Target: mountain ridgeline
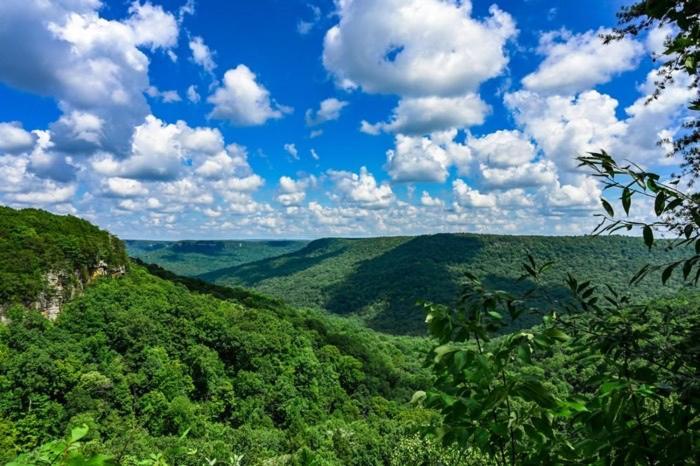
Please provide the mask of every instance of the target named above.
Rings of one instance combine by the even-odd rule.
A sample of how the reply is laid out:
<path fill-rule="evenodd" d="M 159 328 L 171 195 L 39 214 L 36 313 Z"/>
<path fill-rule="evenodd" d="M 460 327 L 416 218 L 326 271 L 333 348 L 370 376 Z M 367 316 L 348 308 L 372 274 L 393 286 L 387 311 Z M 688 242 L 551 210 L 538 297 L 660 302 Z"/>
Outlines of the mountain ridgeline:
<path fill-rule="evenodd" d="M 127 240 L 125 242 L 129 255 L 137 258 L 147 263 L 155 263 L 179 275 L 194 276 L 210 271 L 256 261 L 297 251 L 306 245 L 309 241 L 281 240 L 272 241 L 262 240 L 216 241 L 198 240 L 169 242 L 165 241 Z"/>
<path fill-rule="evenodd" d="M 481 278 L 488 287 L 521 293 L 530 286 L 531 282 L 519 280 L 523 271 L 521 266 L 529 252 L 541 262 L 554 261 L 553 268 L 542 277 L 552 296 L 563 297 L 569 294 L 560 277 L 567 272 L 575 270 L 597 283 L 620 289 L 627 288 L 630 275 L 645 264 L 682 256 L 683 250 L 666 251 L 662 242 L 649 252 L 640 238 L 616 236 L 608 237 L 551 237 L 462 234 L 438 234 L 426 236 L 355 239 L 326 238 L 314 241 L 298 251 L 249 263 L 204 273 L 198 277 L 219 285 L 252 287 L 266 294 L 284 299 L 292 305 L 324 309 L 337 314 L 358 316 L 374 329 L 397 334 L 425 334 L 425 313 L 417 303 L 424 300 L 449 305 L 455 302 L 465 272 L 470 272 Z M 676 291 L 680 283 L 674 281 L 667 287 L 660 287 L 655 277 L 650 277 L 636 287 L 635 294 L 642 299 L 664 296 Z M 534 314 L 521 320 L 519 326 L 530 326 L 539 322 L 539 316 Z M 541 302 L 533 301 L 533 307 L 541 306 Z"/>

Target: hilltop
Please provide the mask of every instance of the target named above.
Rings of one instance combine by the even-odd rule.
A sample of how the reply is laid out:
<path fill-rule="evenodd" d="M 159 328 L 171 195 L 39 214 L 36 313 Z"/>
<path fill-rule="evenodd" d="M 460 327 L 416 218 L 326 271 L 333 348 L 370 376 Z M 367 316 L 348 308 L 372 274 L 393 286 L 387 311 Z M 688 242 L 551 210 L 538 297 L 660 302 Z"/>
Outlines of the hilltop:
<path fill-rule="evenodd" d="M 420 299 L 449 305 L 455 301 L 464 271 L 468 271 L 483 279 L 487 286 L 508 291 L 524 291 L 530 284 L 518 280 L 522 273 L 521 265 L 528 252 L 541 261 L 555 261 L 554 268 L 543 278 L 553 296 L 564 296 L 567 292 L 558 280 L 562 273 L 575 270 L 597 283 L 626 289 L 631 272 L 662 257 L 669 258 L 682 255 L 680 250 L 666 252 L 661 245 L 649 252 L 640 238 L 630 237 L 552 237 L 461 234 L 438 234 L 428 236 L 351 239 L 332 238 L 316 240 L 296 252 L 202 274 L 200 278 L 220 285 L 252 287 L 264 293 L 284 299 L 292 305 L 324 309 L 341 315 L 358 315 L 372 328 L 392 333 L 409 334 L 423 334 L 425 314 L 416 304 Z M 674 291 L 673 287 L 660 287 L 652 277 L 638 285 L 638 296 L 644 299 L 666 295 Z M 539 321 L 537 316 L 532 316 L 520 325 L 533 325 Z"/>

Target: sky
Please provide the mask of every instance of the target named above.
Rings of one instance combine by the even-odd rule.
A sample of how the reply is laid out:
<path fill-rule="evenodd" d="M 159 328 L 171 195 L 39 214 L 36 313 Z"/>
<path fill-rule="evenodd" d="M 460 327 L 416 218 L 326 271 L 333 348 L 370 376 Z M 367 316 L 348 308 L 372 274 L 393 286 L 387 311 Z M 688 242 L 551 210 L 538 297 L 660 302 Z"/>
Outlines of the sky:
<path fill-rule="evenodd" d="M 601 186 L 577 166 L 575 156 L 601 149 L 661 173 L 673 173 L 678 164 L 657 141 L 677 135 L 691 94 L 684 74 L 659 99 L 646 103 L 654 88 L 656 61 L 669 30 L 660 29 L 605 45 L 599 37 L 617 24 L 615 14 L 624 1 L 469 0 L 3 0 L 0 4 L 0 203 L 18 208 L 33 207 L 80 216 L 126 239 L 300 238 L 402 235 L 448 232 L 561 235 L 590 233 L 600 209 Z"/>

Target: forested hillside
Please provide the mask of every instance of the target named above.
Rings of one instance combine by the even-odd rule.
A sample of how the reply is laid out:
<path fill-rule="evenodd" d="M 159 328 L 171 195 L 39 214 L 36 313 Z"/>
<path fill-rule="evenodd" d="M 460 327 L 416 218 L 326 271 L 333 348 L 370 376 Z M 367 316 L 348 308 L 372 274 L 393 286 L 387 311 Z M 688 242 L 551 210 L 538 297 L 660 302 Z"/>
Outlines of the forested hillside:
<path fill-rule="evenodd" d="M 41 308 L 49 304 L 57 306 L 99 274 L 121 271 L 126 267 L 127 259 L 123 243 L 115 237 L 84 220 L 71 216 L 56 216 L 40 210 L 33 209 L 15 210 L 0 205 L 0 317 L 4 308 L 13 303 L 21 303 Z"/>
<path fill-rule="evenodd" d="M 159 454 L 171 464 L 204 464 L 207 458 L 226 460 L 242 455 L 242 464 L 260 464 L 263 460 L 292 461 L 324 461 L 334 464 L 401 463 L 414 444 L 412 429 L 432 416 L 428 410 L 414 410 L 406 404 L 415 390 L 429 385 L 428 373 L 420 367 L 428 341 L 380 335 L 353 323 L 312 310 L 299 311 L 255 293 L 218 287 L 150 267 L 162 280 L 134 262 L 122 276 L 97 278 L 84 292 L 67 303 L 54 323 L 20 304 L 42 286 L 41 275 L 17 275 L 18 261 L 0 261 L 4 289 L 12 289 L 13 303 L 6 312 L 7 325 L 0 325 L 0 462 L 10 461 L 15 455 L 87 425 L 89 434 L 81 439 L 84 452 L 105 453 L 124 465 Z M 7 260 L 15 250 L 26 263 L 51 268 L 68 261 L 99 257 L 109 260 L 123 259 L 123 244 L 84 221 L 40 212 L 3 209 L 2 252 Z M 20 464 L 35 464 L 26 457 Z"/>
<path fill-rule="evenodd" d="M 296 251 L 304 247 L 309 242 L 288 240 L 266 241 L 247 240 L 237 241 L 177 241 L 173 242 L 161 241 L 127 240 L 125 242 L 129 255 L 140 259 L 147 263 L 155 263 L 179 275 L 194 276 L 226 267 L 235 266 Z"/>
<path fill-rule="evenodd" d="M 629 274 L 648 262 L 682 256 L 682 250 L 664 251 L 663 244 L 649 252 L 639 237 L 541 237 L 458 234 L 438 234 L 429 236 L 356 239 L 325 239 L 314 241 L 299 251 L 277 257 L 203 274 L 200 278 L 217 284 L 253 287 L 262 292 L 285 299 L 293 305 L 320 308 L 342 315 L 358 314 L 373 328 L 392 333 L 424 334 L 424 312 L 416 304 L 420 299 L 449 305 L 454 302 L 465 272 L 470 272 L 481 278 L 487 286 L 508 291 L 524 290 L 529 283 L 518 280 L 522 272 L 520 265 L 528 252 L 542 261 L 555 261 L 554 267 L 542 277 L 554 296 L 566 296 L 568 292 L 557 277 L 574 270 L 597 283 L 606 284 L 623 289 L 628 286 Z M 637 286 L 636 295 L 641 299 L 661 296 L 673 292 L 673 287 L 660 287 L 652 277 Z M 518 324 L 528 326 L 539 322 L 535 315 Z"/>

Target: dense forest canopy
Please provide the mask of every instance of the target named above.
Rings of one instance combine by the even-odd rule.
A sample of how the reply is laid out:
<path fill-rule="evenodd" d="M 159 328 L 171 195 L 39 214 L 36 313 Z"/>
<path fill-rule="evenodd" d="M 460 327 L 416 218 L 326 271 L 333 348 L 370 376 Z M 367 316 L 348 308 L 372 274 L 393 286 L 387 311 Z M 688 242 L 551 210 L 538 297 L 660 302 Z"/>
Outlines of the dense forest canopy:
<path fill-rule="evenodd" d="M 557 280 L 558 274 L 577 270 L 611 285 L 623 287 L 627 284 L 629 271 L 665 257 L 681 257 L 681 250 L 666 252 L 662 246 L 650 252 L 637 238 L 617 236 L 613 237 L 553 237 L 458 234 L 439 234 L 426 236 L 355 239 L 323 239 L 312 242 L 299 251 L 246 264 L 202 274 L 200 278 L 220 285 L 252 287 L 264 293 L 284 299 L 297 306 L 320 308 L 342 315 L 358 315 L 372 328 L 392 333 L 424 334 L 425 330 L 423 310 L 417 304 L 421 299 L 443 304 L 452 304 L 456 297 L 465 271 L 479 276 L 488 286 L 511 291 L 526 289 L 528 283 L 517 280 L 522 275 L 518 265 L 525 254 L 529 252 L 545 261 L 554 261 L 556 266 L 542 278 L 554 294 L 564 297 L 568 292 Z M 636 285 L 637 296 L 642 299 L 673 293 L 680 283 L 674 280 L 668 287 L 660 287 L 652 278 Z M 528 326 L 540 321 L 535 314 L 517 324 Z"/>

